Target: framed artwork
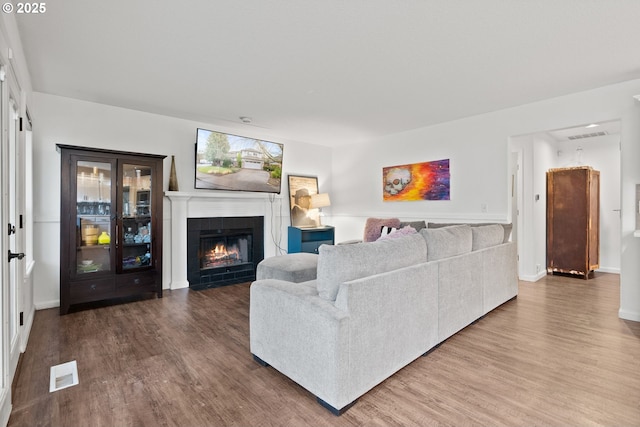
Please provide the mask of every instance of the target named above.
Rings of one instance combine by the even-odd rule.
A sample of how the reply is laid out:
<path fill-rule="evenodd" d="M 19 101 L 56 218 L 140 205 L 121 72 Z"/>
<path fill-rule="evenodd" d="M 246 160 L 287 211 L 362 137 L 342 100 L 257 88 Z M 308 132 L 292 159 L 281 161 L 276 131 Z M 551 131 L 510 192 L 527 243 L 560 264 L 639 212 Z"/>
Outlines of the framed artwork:
<path fill-rule="evenodd" d="M 295 227 L 308 228 L 318 227 L 318 209 L 310 209 L 310 205 L 311 195 L 318 194 L 318 182 L 317 177 L 289 175 L 288 178 L 289 200 L 290 209 L 291 225 Z"/>
<path fill-rule="evenodd" d="M 383 201 L 406 201 L 429 200 L 450 200 L 450 178 L 449 159 L 419 163 L 386 167 L 383 168 Z"/>

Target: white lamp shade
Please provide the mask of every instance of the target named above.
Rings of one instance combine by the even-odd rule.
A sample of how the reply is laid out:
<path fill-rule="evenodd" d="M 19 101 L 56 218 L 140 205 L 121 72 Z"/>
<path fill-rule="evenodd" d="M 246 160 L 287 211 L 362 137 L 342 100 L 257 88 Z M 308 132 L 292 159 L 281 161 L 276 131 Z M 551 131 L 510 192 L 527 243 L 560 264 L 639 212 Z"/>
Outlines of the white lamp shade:
<path fill-rule="evenodd" d="M 310 209 L 313 209 L 327 207 L 331 205 L 330 200 L 328 193 L 321 193 L 319 194 L 314 194 L 310 196 Z"/>

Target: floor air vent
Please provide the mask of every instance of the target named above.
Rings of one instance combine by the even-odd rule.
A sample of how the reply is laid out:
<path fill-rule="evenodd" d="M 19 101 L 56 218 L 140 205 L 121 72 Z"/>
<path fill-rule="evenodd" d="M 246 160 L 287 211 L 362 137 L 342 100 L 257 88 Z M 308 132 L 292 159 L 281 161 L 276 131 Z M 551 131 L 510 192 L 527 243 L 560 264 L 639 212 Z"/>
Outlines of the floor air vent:
<path fill-rule="evenodd" d="M 76 385 L 79 383 L 78 378 L 77 365 L 75 360 L 51 367 L 50 374 L 50 392 L 52 392 Z"/>

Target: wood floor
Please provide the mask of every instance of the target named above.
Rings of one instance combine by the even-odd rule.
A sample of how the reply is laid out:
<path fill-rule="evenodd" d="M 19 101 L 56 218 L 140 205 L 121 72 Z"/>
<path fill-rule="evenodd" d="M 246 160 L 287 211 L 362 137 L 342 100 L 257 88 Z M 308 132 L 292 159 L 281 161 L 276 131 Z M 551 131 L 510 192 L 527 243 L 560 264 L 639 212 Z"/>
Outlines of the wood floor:
<path fill-rule="evenodd" d="M 14 385 L 13 410 L 8 426 L 431 426 L 439 425 L 526 426 L 640 426 L 640 324 L 619 319 L 619 276 L 611 274 L 598 274 L 591 281 L 550 275 L 537 283 L 520 282 L 519 296 L 447 340 L 428 356 L 420 358 L 369 392 L 340 418 L 318 405 L 311 394 L 272 368 L 263 368 L 253 361 L 249 349 L 249 283 L 202 291 L 166 291 L 166 297 L 72 313 L 61 317 L 56 309 L 37 311 L 27 349 Z M 77 360 L 80 384 L 49 394 L 49 367 L 72 360 Z"/>

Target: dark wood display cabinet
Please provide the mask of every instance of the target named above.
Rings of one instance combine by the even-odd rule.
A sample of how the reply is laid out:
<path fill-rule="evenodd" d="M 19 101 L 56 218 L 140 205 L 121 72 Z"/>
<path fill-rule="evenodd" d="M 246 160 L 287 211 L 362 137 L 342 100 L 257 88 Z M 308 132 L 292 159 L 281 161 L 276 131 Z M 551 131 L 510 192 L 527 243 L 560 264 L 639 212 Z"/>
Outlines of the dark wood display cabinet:
<path fill-rule="evenodd" d="M 599 268 L 599 211 L 600 173 L 587 166 L 551 169 L 547 173 L 547 272 L 578 275 L 586 279 L 592 276 L 595 269 Z"/>
<path fill-rule="evenodd" d="M 60 313 L 67 314 L 72 305 L 152 293 L 162 298 L 162 257 L 163 159 L 167 156 L 71 146 L 58 144 L 57 148 L 61 155 L 61 188 Z"/>

